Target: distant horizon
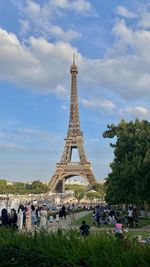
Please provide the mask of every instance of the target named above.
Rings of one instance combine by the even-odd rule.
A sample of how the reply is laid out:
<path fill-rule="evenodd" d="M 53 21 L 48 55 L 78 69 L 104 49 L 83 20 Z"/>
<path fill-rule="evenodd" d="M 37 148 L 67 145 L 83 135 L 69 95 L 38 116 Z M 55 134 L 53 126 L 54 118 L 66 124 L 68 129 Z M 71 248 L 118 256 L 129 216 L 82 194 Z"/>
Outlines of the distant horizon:
<path fill-rule="evenodd" d="M 39 181 L 45 183 L 47 183 L 51 180 L 43 180 L 39 179 L 29 180 L 28 179 L 22 180 L 15 180 L 4 178 L 0 178 L 0 180 L 6 180 L 8 182 L 12 183 L 19 182 L 26 183 L 30 182 L 28 183 L 32 182 L 31 183 L 35 181 Z M 85 179 L 81 177 L 81 178 L 76 176 L 71 178 L 70 178 L 65 181 L 65 182 L 69 180 L 71 181 L 75 181 L 73 182 L 78 181 L 88 182 L 87 183 L 89 182 Z M 97 180 L 98 184 L 100 182 L 104 182 L 104 180 Z"/>

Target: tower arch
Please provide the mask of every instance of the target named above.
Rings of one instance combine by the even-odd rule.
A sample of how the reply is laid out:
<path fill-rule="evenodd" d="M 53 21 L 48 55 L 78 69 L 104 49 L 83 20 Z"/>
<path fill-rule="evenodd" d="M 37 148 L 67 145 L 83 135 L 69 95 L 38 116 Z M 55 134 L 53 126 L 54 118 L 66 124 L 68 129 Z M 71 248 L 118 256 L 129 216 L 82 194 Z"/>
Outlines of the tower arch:
<path fill-rule="evenodd" d="M 71 84 L 70 105 L 70 109 L 69 124 L 67 133 L 67 137 L 65 138 L 65 142 L 64 149 L 60 162 L 56 164 L 56 169 L 49 183 L 49 190 L 59 192 L 63 192 L 64 190 L 64 185 L 65 179 L 69 179 L 66 177 L 80 176 L 86 179 L 89 183 L 89 184 L 93 184 L 96 183 L 96 179 L 93 173 L 91 164 L 87 159 L 84 149 L 84 143 L 83 134 L 80 128 L 79 106 L 78 102 L 77 79 L 78 71 L 77 67 L 75 63 L 75 57 L 73 57 L 73 63 L 70 69 L 71 77 Z M 71 161 L 73 149 L 77 149 L 79 157 L 79 161 L 77 162 L 73 162 Z"/>

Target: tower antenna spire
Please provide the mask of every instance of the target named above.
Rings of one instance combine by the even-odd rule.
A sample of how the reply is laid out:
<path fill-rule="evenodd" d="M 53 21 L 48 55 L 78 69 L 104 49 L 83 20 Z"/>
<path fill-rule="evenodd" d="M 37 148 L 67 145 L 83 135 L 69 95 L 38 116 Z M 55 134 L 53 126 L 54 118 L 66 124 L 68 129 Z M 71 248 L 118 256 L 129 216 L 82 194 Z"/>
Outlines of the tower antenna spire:
<path fill-rule="evenodd" d="M 49 183 L 49 190 L 57 192 L 64 192 L 64 184 L 67 179 L 75 176 L 79 176 L 84 178 L 91 184 L 96 184 L 96 179 L 92 171 L 91 163 L 87 160 L 83 144 L 83 135 L 80 128 L 80 123 L 79 112 L 78 101 L 77 82 L 77 78 L 78 70 L 75 64 L 75 54 L 73 54 L 73 64 L 70 69 L 71 77 L 71 81 L 70 104 L 70 109 L 69 124 L 67 134 L 65 141 L 64 150 L 60 161 L 56 165 L 56 169 Z M 74 153 L 72 152 L 78 152 L 78 158 L 75 162 L 72 156 Z"/>
<path fill-rule="evenodd" d="M 75 65 L 75 59 L 76 55 L 77 54 L 73 53 L 73 65 Z"/>

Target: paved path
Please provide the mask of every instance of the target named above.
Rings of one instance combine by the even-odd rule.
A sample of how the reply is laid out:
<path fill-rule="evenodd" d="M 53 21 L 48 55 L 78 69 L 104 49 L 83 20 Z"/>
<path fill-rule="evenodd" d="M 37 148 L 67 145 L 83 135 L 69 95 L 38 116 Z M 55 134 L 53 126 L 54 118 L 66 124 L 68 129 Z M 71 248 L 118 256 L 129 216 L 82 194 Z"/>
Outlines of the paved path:
<path fill-rule="evenodd" d="M 79 226 L 73 225 L 71 224 L 71 220 L 70 216 L 67 216 L 65 221 L 64 217 L 61 221 L 60 219 L 60 227 L 62 227 L 64 229 L 75 228 L 79 228 Z M 107 226 L 102 226 L 98 228 L 98 227 L 93 226 L 92 225 L 90 229 L 95 231 L 96 230 L 100 231 L 103 230 L 105 231 L 112 230 L 112 226 L 110 229 L 109 225 Z M 86 215 L 91 213 L 92 215 L 92 211 L 81 211 L 83 212 L 76 213 L 75 216 L 75 220 L 77 220 L 85 216 Z M 150 231 L 150 225 L 146 225 L 141 228 L 130 228 L 127 230 L 132 231 Z"/>
<path fill-rule="evenodd" d="M 48 225 L 48 230 L 51 231 L 51 230 L 54 231 L 58 229 L 59 228 L 68 229 L 73 228 L 77 228 L 77 229 L 80 227 L 73 225 L 72 226 L 71 218 L 68 214 L 66 217 L 66 219 L 62 218 L 64 219 L 60 219 L 59 226 L 57 222 L 53 222 L 51 226 L 50 222 Z M 85 216 L 90 213 L 92 213 L 92 211 L 83 211 L 81 212 L 75 213 L 75 221 Z"/>
<path fill-rule="evenodd" d="M 48 231 L 55 231 L 59 228 L 65 229 L 68 230 L 72 228 L 75 229 L 79 229 L 79 226 L 75 225 L 74 226 L 71 222 L 71 217 L 68 215 L 67 215 L 65 220 L 64 217 L 61 221 L 61 218 L 58 226 L 58 223 L 54 221 L 52 224 L 48 223 Z M 98 228 L 99 227 L 91 226 L 90 229 L 92 231 L 107 231 L 107 232 L 113 228 L 108 226 L 110 225 L 106 226 L 102 226 Z M 92 215 L 92 211 L 84 211 L 76 213 L 75 214 L 75 221 L 91 213 Z M 150 225 L 148 225 L 141 228 L 129 228 L 128 230 L 129 232 L 140 231 L 149 231 L 150 233 Z"/>

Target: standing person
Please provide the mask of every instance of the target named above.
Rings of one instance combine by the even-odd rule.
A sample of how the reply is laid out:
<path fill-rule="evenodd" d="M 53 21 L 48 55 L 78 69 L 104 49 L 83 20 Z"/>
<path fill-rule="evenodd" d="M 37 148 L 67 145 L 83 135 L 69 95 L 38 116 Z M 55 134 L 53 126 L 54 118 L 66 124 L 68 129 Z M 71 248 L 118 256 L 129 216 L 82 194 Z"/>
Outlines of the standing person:
<path fill-rule="evenodd" d="M 31 210 L 30 206 L 27 206 L 25 209 L 25 219 L 26 217 L 25 222 L 25 226 L 27 230 L 31 230 Z"/>
<path fill-rule="evenodd" d="M 5 226 L 9 225 L 8 224 L 8 213 L 6 208 L 3 208 L 1 212 L 2 225 Z"/>
<path fill-rule="evenodd" d="M 22 230 L 23 226 L 23 210 L 20 208 L 18 212 L 18 218 L 17 223 L 19 231 L 20 230 Z"/>
<path fill-rule="evenodd" d="M 62 221 L 63 213 L 62 208 L 60 208 L 59 213 L 59 217 Z"/>
<path fill-rule="evenodd" d="M 96 216 L 95 211 L 93 211 L 92 216 L 91 218 L 94 226 L 96 225 Z"/>
<path fill-rule="evenodd" d="M 129 207 L 128 214 L 128 221 L 130 228 L 133 228 L 133 211 L 132 207 Z"/>
<path fill-rule="evenodd" d="M 37 222 L 37 226 L 39 226 L 40 222 L 40 212 L 41 208 L 38 204 L 38 207 L 36 209 L 36 214 Z"/>
<path fill-rule="evenodd" d="M 100 205 L 97 205 L 95 209 L 96 222 L 98 227 L 100 226 L 100 222 L 101 212 L 100 214 L 101 210 Z"/>
<path fill-rule="evenodd" d="M 139 218 L 138 217 L 138 211 L 136 207 L 133 211 L 133 220 L 135 223 L 136 227 L 138 227 Z"/>
<path fill-rule="evenodd" d="M 73 203 L 70 209 L 71 223 L 74 223 L 75 221 L 75 208 L 74 203 Z"/>
<path fill-rule="evenodd" d="M 34 205 L 31 205 L 31 222 L 32 226 L 35 226 L 37 223 L 37 219 L 35 207 Z"/>
<path fill-rule="evenodd" d="M 66 220 L 66 208 L 64 204 L 63 203 L 62 210 L 62 218 L 63 216 Z"/>
<path fill-rule="evenodd" d="M 9 216 L 8 223 L 10 227 L 17 228 L 17 221 L 18 217 L 17 219 L 17 214 L 15 209 L 11 209 L 10 218 Z"/>
<path fill-rule="evenodd" d="M 45 228 L 47 224 L 47 209 L 45 205 L 44 205 L 41 210 L 40 213 L 40 222 L 39 227 Z"/>

